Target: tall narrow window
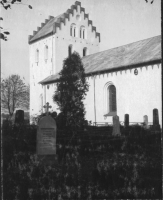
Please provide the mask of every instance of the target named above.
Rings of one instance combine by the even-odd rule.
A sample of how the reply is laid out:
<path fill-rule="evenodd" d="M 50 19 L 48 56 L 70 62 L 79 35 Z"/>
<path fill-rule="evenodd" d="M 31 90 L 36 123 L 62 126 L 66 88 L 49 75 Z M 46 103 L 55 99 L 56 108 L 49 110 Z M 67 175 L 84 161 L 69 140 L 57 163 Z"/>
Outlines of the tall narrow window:
<path fill-rule="evenodd" d="M 40 94 L 40 112 L 43 113 L 43 94 Z"/>
<path fill-rule="evenodd" d="M 85 39 L 87 38 L 87 34 L 86 30 L 84 26 L 81 26 L 80 29 L 80 38 Z"/>
<path fill-rule="evenodd" d="M 73 26 L 71 24 L 70 31 L 70 36 L 72 36 L 73 28 Z"/>
<path fill-rule="evenodd" d="M 36 52 L 35 59 L 38 64 L 39 61 L 39 50 L 37 48 Z"/>
<path fill-rule="evenodd" d="M 77 37 L 77 28 L 76 24 L 71 24 L 70 29 L 70 36 Z"/>
<path fill-rule="evenodd" d="M 117 111 L 116 98 L 116 89 L 114 85 L 110 85 L 108 88 L 107 94 L 108 92 L 108 112 L 116 112 Z"/>
<path fill-rule="evenodd" d="M 83 57 L 87 55 L 87 48 L 85 48 L 87 47 L 83 48 Z"/>
<path fill-rule="evenodd" d="M 83 29 L 83 39 L 85 39 L 85 29 Z"/>
<path fill-rule="evenodd" d="M 70 57 L 72 53 L 72 45 L 69 45 L 68 50 L 68 56 Z"/>
<path fill-rule="evenodd" d="M 48 59 L 48 46 L 46 44 L 44 52 L 45 60 L 46 62 Z"/>
<path fill-rule="evenodd" d="M 76 37 L 76 27 L 74 27 L 74 37 Z"/>

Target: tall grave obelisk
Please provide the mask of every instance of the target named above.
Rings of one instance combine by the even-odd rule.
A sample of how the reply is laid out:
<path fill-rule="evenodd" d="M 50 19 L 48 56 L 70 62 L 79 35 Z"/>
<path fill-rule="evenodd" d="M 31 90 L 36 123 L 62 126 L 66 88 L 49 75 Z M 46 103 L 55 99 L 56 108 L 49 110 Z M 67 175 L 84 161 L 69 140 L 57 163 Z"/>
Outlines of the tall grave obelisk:
<path fill-rule="evenodd" d="M 37 154 L 40 160 L 41 161 L 45 164 L 51 164 L 55 163 L 56 159 L 57 159 L 56 154 L 56 133 L 57 129 L 55 120 L 50 116 L 48 115 L 49 111 L 49 108 L 51 108 L 51 105 L 50 107 L 48 101 L 44 107 L 46 110 L 46 116 L 42 117 L 39 122 L 38 124 L 37 135 Z"/>

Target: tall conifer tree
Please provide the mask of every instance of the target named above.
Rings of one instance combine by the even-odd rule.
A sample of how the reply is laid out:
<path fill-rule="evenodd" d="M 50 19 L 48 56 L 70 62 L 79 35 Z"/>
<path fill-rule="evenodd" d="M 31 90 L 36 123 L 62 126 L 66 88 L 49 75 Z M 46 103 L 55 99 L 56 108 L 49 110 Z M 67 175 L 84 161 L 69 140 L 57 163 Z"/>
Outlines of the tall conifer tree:
<path fill-rule="evenodd" d="M 84 106 L 83 101 L 85 98 L 86 93 L 88 90 L 88 84 L 86 81 L 84 68 L 79 54 L 75 52 L 72 54 L 67 58 L 63 61 L 63 68 L 59 74 L 60 76 L 60 80 L 58 84 L 57 89 L 53 97 L 53 101 L 56 102 L 60 110 L 66 121 L 66 125 L 68 126 L 75 127 L 80 127 L 83 125 L 85 118 L 85 110 Z"/>

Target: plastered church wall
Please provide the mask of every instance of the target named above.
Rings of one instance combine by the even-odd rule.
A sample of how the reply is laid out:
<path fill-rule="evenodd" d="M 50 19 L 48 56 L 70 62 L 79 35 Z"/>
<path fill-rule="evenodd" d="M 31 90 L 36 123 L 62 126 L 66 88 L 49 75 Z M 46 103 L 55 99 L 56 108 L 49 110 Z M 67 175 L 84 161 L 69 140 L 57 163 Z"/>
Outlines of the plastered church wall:
<path fill-rule="evenodd" d="M 30 115 L 39 114 L 41 113 L 41 105 L 42 105 L 41 101 L 42 101 L 40 96 L 43 95 L 43 90 L 44 92 L 43 86 L 39 84 L 38 83 L 45 78 L 53 73 L 55 67 L 53 63 L 55 58 L 53 58 L 54 53 L 52 50 L 52 45 L 55 45 L 55 39 L 54 37 L 52 42 L 52 36 L 49 37 L 41 40 L 39 40 L 39 41 L 29 45 L 30 63 Z M 45 48 L 46 44 L 48 47 L 48 58 L 49 59 L 45 60 Z M 39 51 L 39 59 L 37 63 L 36 61 L 36 52 L 37 48 Z"/>
<path fill-rule="evenodd" d="M 84 13 L 81 9 L 81 5 L 77 5 L 77 10 L 73 8 L 73 14 L 69 13 L 69 20 L 66 18 L 65 24 L 61 22 L 61 26 L 56 28 L 56 33 L 53 35 L 37 41 L 29 45 L 30 63 L 30 115 L 36 115 L 41 114 L 43 110 L 42 107 L 48 101 L 54 108 L 55 111 L 56 107 L 52 100 L 52 96 L 54 92 L 51 86 L 48 90 L 46 85 L 45 87 L 38 83 L 50 75 L 60 72 L 63 66 L 63 60 L 68 57 L 68 49 L 69 45 L 72 45 L 72 52 L 75 51 L 79 53 L 82 58 L 83 54 L 83 48 L 87 47 L 87 55 L 95 53 L 99 51 L 99 36 L 96 37 L 96 33 L 94 29 L 92 32 L 92 26 L 90 23 L 88 26 L 88 18 L 84 17 Z M 77 32 L 76 37 L 70 36 L 70 28 L 72 24 L 76 25 Z M 84 39 L 80 38 L 80 26 L 84 26 L 86 30 L 86 38 Z M 44 50 L 46 45 L 48 46 L 48 58 L 45 62 L 45 54 Z M 35 54 L 37 49 L 39 50 L 39 63 L 36 62 Z"/>
<path fill-rule="evenodd" d="M 137 68 L 138 72 L 138 76 L 134 74 L 134 69 L 130 70 L 126 70 L 105 74 L 97 75 L 95 78 L 95 105 L 94 102 L 94 77 L 86 78 L 90 85 L 89 90 L 86 97 L 85 104 L 87 113 L 86 114 L 86 119 L 90 121 L 95 122 L 95 115 L 96 117 L 96 122 L 112 122 L 112 117 L 110 116 L 105 119 L 103 114 L 107 114 L 105 103 L 106 98 L 104 90 L 106 83 L 110 82 L 115 85 L 116 89 L 117 101 L 117 114 L 120 118 L 120 121 L 124 121 L 124 115 L 129 113 L 130 122 L 143 122 L 143 116 L 146 115 L 148 116 L 148 121 L 153 123 L 153 109 L 156 108 L 159 110 L 159 121 L 162 126 L 162 109 L 161 80 L 161 63 L 160 65 L 156 65 L 139 68 Z M 94 110 L 96 107 L 96 116 Z"/>

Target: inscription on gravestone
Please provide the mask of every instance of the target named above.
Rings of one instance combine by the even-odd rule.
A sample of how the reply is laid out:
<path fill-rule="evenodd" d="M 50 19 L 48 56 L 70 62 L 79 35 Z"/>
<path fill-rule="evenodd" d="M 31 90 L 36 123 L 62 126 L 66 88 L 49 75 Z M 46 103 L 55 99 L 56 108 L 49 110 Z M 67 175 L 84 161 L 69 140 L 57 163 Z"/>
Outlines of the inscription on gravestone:
<path fill-rule="evenodd" d="M 55 120 L 50 116 L 48 115 L 48 111 L 49 105 L 47 102 L 47 105 L 46 116 L 42 117 L 40 121 L 39 121 L 37 133 L 37 155 L 56 155 L 56 131 L 57 129 Z"/>

